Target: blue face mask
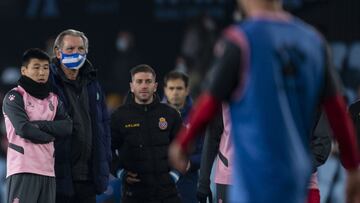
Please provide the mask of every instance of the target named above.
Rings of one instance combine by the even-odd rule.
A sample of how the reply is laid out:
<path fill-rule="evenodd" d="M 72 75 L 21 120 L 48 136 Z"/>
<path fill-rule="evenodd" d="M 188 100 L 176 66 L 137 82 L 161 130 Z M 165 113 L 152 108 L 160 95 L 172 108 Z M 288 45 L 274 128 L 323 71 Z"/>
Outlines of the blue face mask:
<path fill-rule="evenodd" d="M 61 62 L 66 68 L 71 69 L 77 69 L 81 68 L 84 63 L 86 60 L 86 54 L 81 54 L 77 53 L 71 54 L 66 54 L 62 52 L 61 51 L 62 55 Z"/>

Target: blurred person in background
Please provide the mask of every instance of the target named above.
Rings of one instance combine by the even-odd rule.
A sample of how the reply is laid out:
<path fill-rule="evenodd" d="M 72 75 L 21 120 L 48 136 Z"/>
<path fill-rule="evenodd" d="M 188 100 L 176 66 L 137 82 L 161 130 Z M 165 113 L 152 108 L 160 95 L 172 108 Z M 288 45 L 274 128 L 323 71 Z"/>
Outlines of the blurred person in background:
<path fill-rule="evenodd" d="M 190 110 L 193 104 L 191 97 L 189 95 L 189 77 L 184 73 L 176 71 L 171 71 L 164 76 L 164 97 L 162 102 L 168 104 L 180 112 L 183 121 L 183 125 L 186 126 L 187 124 L 187 117 Z M 185 174 L 181 175 L 177 183 L 177 187 L 182 201 L 184 203 L 197 203 L 196 192 L 199 177 L 198 172 L 199 172 L 201 155 L 203 140 L 202 136 L 199 136 L 196 141 L 196 145 L 191 154 Z"/>
<path fill-rule="evenodd" d="M 62 103 L 55 94 L 51 92 L 51 88 L 48 79 L 50 70 L 49 67 L 50 58 L 47 54 L 39 49 L 28 49 L 23 56 L 21 70 L 21 76 L 18 82 L 18 86 L 9 91 L 5 96 L 3 106 L 8 142 L 7 165 L 7 203 L 20 202 L 27 202 L 31 203 L 44 202 L 54 203 L 56 191 L 54 164 L 54 141 L 71 135 L 72 129 L 72 121 L 66 112 Z"/>
<path fill-rule="evenodd" d="M 228 192 L 232 184 L 231 175 L 232 177 L 233 163 L 233 149 L 231 137 L 231 121 L 230 117 L 229 108 L 227 104 L 222 104 L 222 109 L 214 119 L 208 126 L 205 139 L 201 158 L 200 173 L 199 182 L 197 190 L 197 198 L 200 203 L 207 203 L 207 199 L 211 203 L 213 199 L 212 192 L 210 188 L 210 177 L 213 164 L 216 157 L 217 157 L 216 165 L 214 182 L 216 183 L 216 202 L 223 203 L 228 203 Z"/>
<path fill-rule="evenodd" d="M 102 194 L 107 188 L 110 171 L 111 158 L 110 135 L 110 120 L 105 101 L 105 96 L 99 83 L 96 76 L 97 71 L 87 58 L 89 44 L 88 39 L 83 32 L 71 29 L 67 29 L 60 33 L 55 39 L 54 48 L 55 57 L 51 62 L 50 81 L 60 98 L 73 121 L 73 134 L 67 138 L 55 142 L 56 196 L 57 203 L 96 203 L 96 194 Z"/>
<path fill-rule="evenodd" d="M 356 144 L 355 131 L 346 111 L 346 105 L 340 90 L 341 86 L 329 64 L 329 59 L 326 43 L 322 36 L 312 28 L 283 10 L 280 0 L 237 0 L 247 17 L 242 23 L 231 26 L 224 31 L 222 38 L 215 47 L 214 53 L 215 57 L 208 83 L 207 90 L 203 93 L 189 118 L 190 125 L 188 129 L 183 128 L 170 148 L 169 155 L 174 167 L 184 173 L 187 163 L 186 156 L 190 142 L 216 114 L 223 101 L 229 102 L 232 125 L 234 154 L 233 186 L 230 191 L 229 202 L 292 202 L 301 203 L 305 201 L 307 185 L 311 175 L 310 136 L 315 118 L 314 114 L 320 104 L 327 115 L 335 136 L 339 143 L 341 155 L 344 166 L 348 171 L 348 186 L 347 195 L 349 203 L 360 199 L 360 173 L 358 169 L 358 148 Z"/>
<path fill-rule="evenodd" d="M 104 79 L 106 91 L 109 93 L 115 93 L 121 96 L 121 104 L 129 90 L 129 80 L 128 76 L 130 69 L 140 63 L 140 58 L 136 49 L 135 36 L 131 32 L 127 31 L 119 31 L 115 43 L 116 51 L 116 55 L 114 56 L 109 70 L 104 71 Z M 116 78 L 116 85 L 112 84 L 114 83 L 113 79 Z"/>
<path fill-rule="evenodd" d="M 188 27 L 186 28 L 181 47 L 180 54 L 176 62 L 176 66 L 181 67 L 179 66 L 186 67 L 186 71 L 183 72 L 188 73 L 190 77 L 190 81 L 189 88 L 193 97 L 196 99 L 200 92 L 201 87 L 201 83 L 209 68 L 211 63 L 211 59 L 213 55 L 212 50 L 218 36 L 216 23 L 208 14 L 204 14 L 199 16 L 189 23 Z"/>
<path fill-rule="evenodd" d="M 200 203 L 206 203 L 207 199 L 212 199 L 212 193 L 210 189 L 210 175 L 213 162 L 217 154 L 217 159 L 215 175 L 216 191 L 216 202 L 221 202 L 225 203 L 228 202 L 228 194 L 229 188 L 232 184 L 231 178 L 233 163 L 232 164 L 233 150 L 232 141 L 230 137 L 231 126 L 231 122 L 228 105 L 222 103 L 222 112 L 212 122 L 207 129 L 207 134 L 205 138 L 204 145 L 202 153 L 201 162 L 199 183 L 197 192 L 197 196 Z M 320 203 L 320 193 L 318 184 L 317 169 L 320 166 L 325 163 L 330 153 L 331 147 L 331 139 L 329 133 L 324 133 L 319 130 L 317 130 L 323 126 L 316 123 L 315 125 L 314 132 L 311 139 L 312 164 L 313 162 L 312 175 L 308 187 L 308 196 L 307 203 Z"/>

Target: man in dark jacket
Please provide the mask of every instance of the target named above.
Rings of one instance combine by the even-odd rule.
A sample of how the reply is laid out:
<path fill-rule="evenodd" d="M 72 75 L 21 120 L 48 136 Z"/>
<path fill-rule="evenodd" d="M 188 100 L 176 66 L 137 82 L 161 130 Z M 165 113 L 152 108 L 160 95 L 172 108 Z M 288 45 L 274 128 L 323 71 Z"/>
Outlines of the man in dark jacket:
<path fill-rule="evenodd" d="M 187 117 L 193 103 L 191 98 L 189 95 L 189 77 L 185 74 L 181 72 L 176 71 L 172 71 L 165 75 L 164 80 L 164 90 L 165 96 L 162 102 L 168 104 L 180 112 L 184 125 L 187 125 Z M 182 202 L 187 203 L 197 203 L 196 192 L 199 177 L 198 172 L 199 172 L 202 147 L 203 143 L 203 137 L 199 136 L 196 140 L 195 148 L 192 152 L 189 160 L 187 169 L 186 173 L 180 176 L 177 186 Z"/>
<path fill-rule="evenodd" d="M 105 191 L 108 184 L 108 178 L 111 159 L 109 115 L 108 116 L 103 93 L 99 84 L 96 78 L 96 70 L 86 58 L 88 50 L 88 40 L 84 33 L 70 29 L 62 32 L 57 36 L 54 45 L 54 52 L 56 55 L 51 64 L 51 72 L 50 79 L 55 91 L 63 102 L 69 114 L 73 120 L 73 134 L 68 139 L 55 140 L 55 154 L 56 188 L 57 194 L 56 201 L 60 203 L 71 202 L 96 202 L 96 195 Z"/>
<path fill-rule="evenodd" d="M 112 149 L 115 154 L 117 150 L 120 167 L 126 172 L 122 175 L 123 179 L 122 203 L 146 203 L 151 202 L 172 203 L 176 203 L 180 202 L 176 188 L 174 179 L 178 179 L 178 175 L 174 171 L 170 171 L 167 154 L 169 144 L 178 131 L 182 124 L 181 118 L 178 112 L 169 106 L 161 103 L 158 97 L 155 93 L 157 87 L 155 71 L 149 65 L 138 65 L 131 70 L 131 74 L 132 80 L 130 84 L 131 90 L 127 97 L 126 103 L 114 112 L 111 119 L 112 145 Z"/>

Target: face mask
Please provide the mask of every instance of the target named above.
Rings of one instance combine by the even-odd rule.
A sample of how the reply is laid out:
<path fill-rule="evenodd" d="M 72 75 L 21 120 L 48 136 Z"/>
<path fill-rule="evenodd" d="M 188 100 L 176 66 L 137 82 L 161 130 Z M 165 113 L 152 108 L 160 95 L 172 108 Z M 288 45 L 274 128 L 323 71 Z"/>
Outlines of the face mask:
<path fill-rule="evenodd" d="M 66 68 L 71 69 L 77 69 L 81 68 L 84 63 L 86 60 L 86 54 L 81 54 L 77 53 L 71 54 L 66 54 L 62 52 L 61 51 L 62 55 L 61 62 Z"/>

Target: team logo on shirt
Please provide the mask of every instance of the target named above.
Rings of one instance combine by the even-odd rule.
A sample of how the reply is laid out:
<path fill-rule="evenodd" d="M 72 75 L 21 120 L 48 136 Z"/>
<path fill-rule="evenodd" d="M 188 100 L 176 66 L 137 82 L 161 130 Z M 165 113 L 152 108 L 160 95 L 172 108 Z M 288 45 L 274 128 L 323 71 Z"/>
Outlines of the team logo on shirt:
<path fill-rule="evenodd" d="M 27 107 L 34 108 L 35 107 L 29 100 L 27 103 Z"/>
<path fill-rule="evenodd" d="M 10 96 L 8 97 L 10 101 L 13 101 L 15 99 L 15 95 L 11 94 L 12 95 L 8 95 Z"/>
<path fill-rule="evenodd" d="M 53 101 L 49 101 L 49 107 L 50 111 L 54 111 L 54 106 L 52 102 Z"/>
<path fill-rule="evenodd" d="M 159 120 L 159 127 L 162 131 L 163 130 L 167 129 L 168 125 L 168 124 L 165 118 L 163 117 L 162 116 Z"/>

